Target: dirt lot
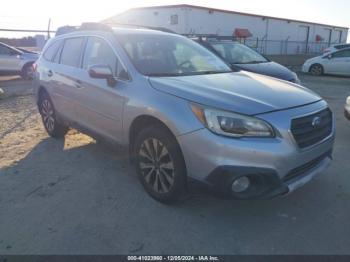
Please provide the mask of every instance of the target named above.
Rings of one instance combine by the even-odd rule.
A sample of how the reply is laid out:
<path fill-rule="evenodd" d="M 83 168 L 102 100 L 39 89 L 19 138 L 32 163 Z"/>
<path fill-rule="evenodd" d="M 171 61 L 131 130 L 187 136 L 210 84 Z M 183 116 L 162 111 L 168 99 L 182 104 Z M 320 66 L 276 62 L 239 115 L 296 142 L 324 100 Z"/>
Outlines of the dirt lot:
<path fill-rule="evenodd" d="M 219 199 L 209 195 L 197 193 L 184 202 L 176 206 L 165 206 L 149 198 L 141 187 L 133 170 L 128 164 L 125 157 L 97 143 L 91 138 L 72 130 L 64 140 L 56 140 L 48 137 L 43 128 L 31 92 L 30 84 L 16 79 L 2 79 L 0 86 L 10 96 L 0 100 L 0 254 L 7 254 L 166 254 L 305 254 L 350 254 L 350 163 L 349 159 L 350 145 L 350 123 L 343 118 L 343 106 L 346 96 L 350 95 L 350 78 L 300 76 L 305 85 L 319 93 L 328 101 L 336 115 L 337 123 L 337 136 L 332 167 L 303 188 L 284 198 L 261 201 L 236 201 Z M 18 96 L 24 89 L 27 95 Z"/>

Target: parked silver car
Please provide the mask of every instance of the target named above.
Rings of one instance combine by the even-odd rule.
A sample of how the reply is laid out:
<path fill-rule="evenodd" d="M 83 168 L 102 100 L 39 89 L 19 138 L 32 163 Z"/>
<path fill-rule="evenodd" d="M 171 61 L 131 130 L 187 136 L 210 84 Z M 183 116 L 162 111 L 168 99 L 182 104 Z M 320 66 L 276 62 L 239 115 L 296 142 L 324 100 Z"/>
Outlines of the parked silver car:
<path fill-rule="evenodd" d="M 334 135 L 334 122 L 332 113 L 324 100 L 313 92 L 299 85 L 248 72 L 233 72 L 225 62 L 199 44 L 179 35 L 144 29 L 109 29 L 101 26 L 100 30 L 81 30 L 56 37 L 47 44 L 42 55 L 37 62 L 37 69 L 34 82 L 37 88 L 37 103 L 47 132 L 54 137 L 61 137 L 65 135 L 69 127 L 74 127 L 90 135 L 115 143 L 128 150 L 144 188 L 154 198 L 162 202 L 169 203 L 179 199 L 186 191 L 189 179 L 203 183 L 238 199 L 269 197 L 290 193 L 310 180 L 330 164 Z"/>
<path fill-rule="evenodd" d="M 310 73 L 313 75 L 331 74 L 338 75 L 350 76 L 350 48 L 346 48 L 348 49 L 343 49 L 339 51 L 335 51 L 322 56 L 316 57 L 306 60 L 301 70 L 305 73 Z"/>
<path fill-rule="evenodd" d="M 35 53 L 31 52 L 25 52 L 16 48 L 7 45 L 3 43 L 0 43 L 0 74 L 5 75 L 19 75 L 25 79 L 32 79 L 34 70 L 33 67 L 34 62 L 38 59 L 39 55 Z"/>

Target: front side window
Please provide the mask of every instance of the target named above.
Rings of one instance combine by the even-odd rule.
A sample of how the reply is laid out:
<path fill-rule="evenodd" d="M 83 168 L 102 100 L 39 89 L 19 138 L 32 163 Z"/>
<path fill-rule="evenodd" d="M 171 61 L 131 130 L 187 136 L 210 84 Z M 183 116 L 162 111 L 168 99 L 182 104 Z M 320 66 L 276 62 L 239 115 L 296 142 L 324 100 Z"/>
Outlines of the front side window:
<path fill-rule="evenodd" d="M 152 76 L 175 76 L 201 74 L 207 74 L 227 72 L 231 72 L 231 70 L 227 64 L 208 50 L 197 43 L 184 37 L 173 35 L 153 34 L 155 35 L 135 34 L 121 35 L 118 38 L 131 61 L 141 74 Z"/>
<path fill-rule="evenodd" d="M 5 46 L 0 45 L 0 55 L 9 55 L 13 54 L 13 51 L 9 48 Z"/>
<path fill-rule="evenodd" d="M 90 66 L 95 65 L 106 65 L 110 67 L 115 76 L 119 78 L 126 79 L 127 77 L 126 71 L 120 62 L 110 45 L 104 40 L 100 38 L 96 37 L 89 37 L 84 56 L 83 65 L 84 69 L 88 70 Z"/>
<path fill-rule="evenodd" d="M 80 63 L 81 53 L 83 49 L 84 39 L 83 37 L 78 37 L 74 38 L 70 38 L 65 40 L 63 50 L 62 50 L 60 63 L 66 65 L 74 67 L 80 67 Z"/>
<path fill-rule="evenodd" d="M 257 52 L 250 48 L 242 44 L 231 42 L 220 42 L 216 43 L 211 44 L 215 50 L 227 61 L 231 64 L 246 64 L 263 63 L 268 62 L 268 60 Z"/>
<path fill-rule="evenodd" d="M 350 57 L 350 50 L 343 50 L 345 51 L 340 51 L 333 54 L 333 57 L 336 58 L 343 58 L 347 57 L 346 58 Z"/>

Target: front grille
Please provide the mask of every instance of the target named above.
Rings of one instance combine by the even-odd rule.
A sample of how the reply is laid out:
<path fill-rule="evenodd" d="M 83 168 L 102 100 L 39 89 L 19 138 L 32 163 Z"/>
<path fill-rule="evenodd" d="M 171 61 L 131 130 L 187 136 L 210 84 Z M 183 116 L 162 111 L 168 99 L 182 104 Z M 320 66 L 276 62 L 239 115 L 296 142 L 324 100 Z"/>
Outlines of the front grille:
<path fill-rule="evenodd" d="M 296 142 L 300 148 L 308 147 L 317 143 L 321 141 L 327 137 L 332 133 L 332 125 L 333 127 L 332 118 L 332 113 L 329 108 L 328 108 L 313 114 L 303 117 L 297 118 L 292 120 L 291 131 L 293 135 Z"/>
<path fill-rule="evenodd" d="M 330 151 L 326 153 L 309 162 L 290 171 L 283 179 L 284 182 L 287 182 L 293 179 L 294 178 L 299 177 L 303 175 L 315 167 L 320 163 L 327 157 L 330 157 L 331 155 L 331 151 Z"/>

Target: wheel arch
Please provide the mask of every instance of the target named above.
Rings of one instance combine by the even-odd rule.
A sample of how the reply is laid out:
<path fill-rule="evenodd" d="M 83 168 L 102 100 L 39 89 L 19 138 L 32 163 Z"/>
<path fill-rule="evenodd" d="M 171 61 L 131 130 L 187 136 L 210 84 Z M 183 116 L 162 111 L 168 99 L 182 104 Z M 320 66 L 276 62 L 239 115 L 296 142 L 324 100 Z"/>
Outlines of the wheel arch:
<path fill-rule="evenodd" d="M 129 153 L 132 154 L 134 149 L 134 143 L 137 136 L 140 131 L 145 128 L 151 126 L 160 126 L 166 129 L 171 136 L 177 141 L 176 137 L 169 127 L 162 121 L 159 119 L 153 116 L 144 114 L 145 115 L 140 115 L 135 118 L 132 122 L 129 129 L 128 136 L 129 149 Z"/>
<path fill-rule="evenodd" d="M 325 69 L 323 65 L 320 63 L 316 62 L 316 63 L 311 64 L 309 68 L 308 72 L 311 72 L 312 67 L 316 66 L 320 66 L 322 70 L 322 73 L 325 73 L 324 69 Z"/>
<path fill-rule="evenodd" d="M 41 98 L 43 94 L 49 94 L 45 87 L 43 86 L 39 86 L 37 90 L 36 97 L 36 103 L 39 104 L 40 98 Z"/>

